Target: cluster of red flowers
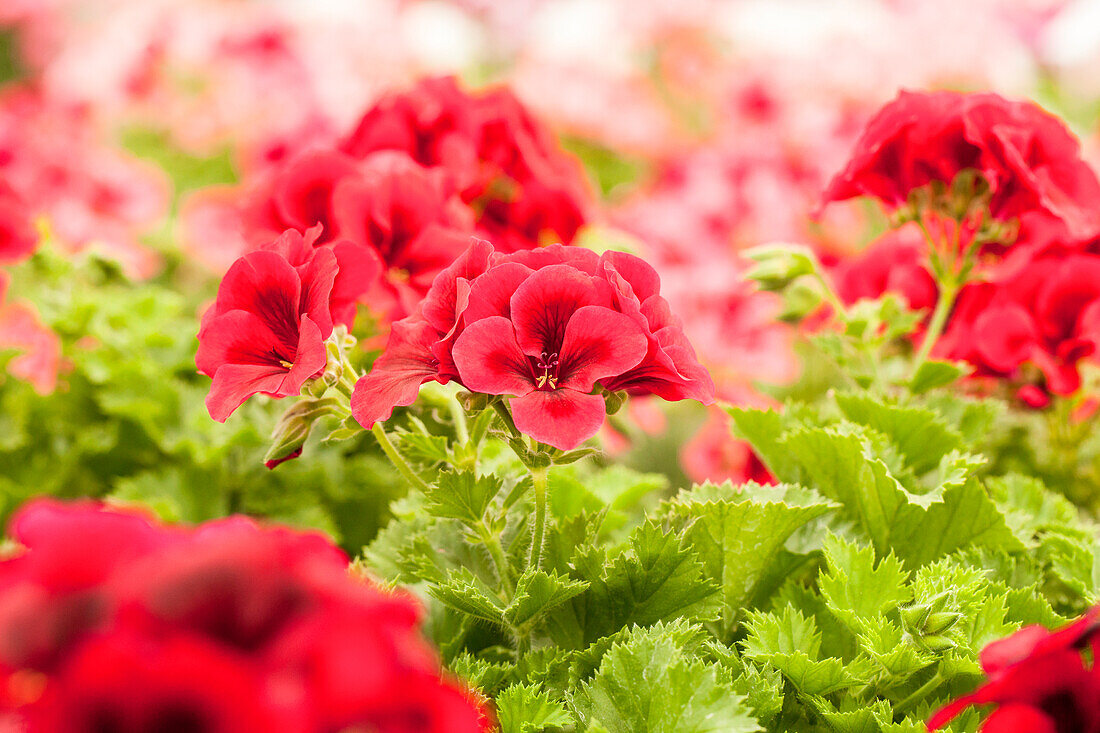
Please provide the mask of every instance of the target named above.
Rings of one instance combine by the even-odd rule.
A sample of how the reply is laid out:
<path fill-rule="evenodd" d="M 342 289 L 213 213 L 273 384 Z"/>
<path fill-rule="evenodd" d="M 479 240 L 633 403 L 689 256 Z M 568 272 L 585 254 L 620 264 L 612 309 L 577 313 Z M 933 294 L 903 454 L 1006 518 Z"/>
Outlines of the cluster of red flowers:
<path fill-rule="evenodd" d="M 1100 729 L 1100 673 L 1094 664 L 1087 664 L 1081 653 L 1088 646 L 1094 660 L 1100 648 L 1100 607 L 1063 629 L 1052 632 L 1040 626 L 1029 626 L 1006 638 L 988 645 L 981 653 L 981 665 L 988 679 L 978 690 L 953 702 L 932 716 L 928 723 L 930 732 L 942 728 L 970 705 L 997 705 L 982 725 L 982 733 L 1097 733 Z"/>
<path fill-rule="evenodd" d="M 374 272 L 374 279 L 362 287 L 375 311 L 398 318 L 412 312 L 439 272 L 461 254 L 475 231 L 508 252 L 549 242 L 571 242 L 586 219 L 590 195 L 579 163 L 562 151 L 550 132 L 533 119 L 509 91 L 501 89 L 474 96 L 462 91 L 452 77 L 426 79 L 407 91 L 384 96 L 365 114 L 350 136 L 329 146 L 312 146 L 272 163 L 243 195 L 242 225 L 245 241 L 254 246 L 292 228 L 302 233 L 320 225 L 316 246 L 342 243 L 343 261 L 360 260 L 360 270 Z"/>
<path fill-rule="evenodd" d="M 215 379 L 206 403 L 213 418 L 222 422 L 251 395 L 261 393 L 279 398 L 295 394 L 325 367 L 324 342 L 337 322 L 351 327 L 358 302 L 368 302 L 382 317 L 397 318 L 414 313 L 438 274 L 465 252 L 474 233 L 490 236 L 501 251 L 510 252 L 539 246 L 548 237 L 569 243 L 586 219 L 587 190 L 579 168 L 506 90 L 469 96 L 450 78 L 425 80 L 410 91 L 383 97 L 338 147 L 306 150 L 274 164 L 244 197 L 244 228 L 253 250 L 236 261 L 222 280 L 216 304 L 204 316 L 197 362 L 199 370 Z"/>
<path fill-rule="evenodd" d="M 517 429 L 535 439 L 564 450 L 572 449 L 597 432 L 604 421 L 605 401 L 597 386 L 606 393 L 654 394 L 668 400 L 695 399 L 707 403 L 713 401 L 714 386 L 659 292 L 659 276 L 646 262 L 627 254 L 609 251 L 599 256 L 587 249 L 558 245 L 506 254 L 496 252 L 490 243 L 477 239 L 459 259 L 438 276 L 417 313 L 394 324 L 386 350 L 356 387 L 351 406 L 356 419 L 367 428 L 388 418 L 395 406 L 412 404 L 422 383 L 456 381 L 475 393 L 508 396 Z"/>
<path fill-rule="evenodd" d="M 1009 102 L 993 94 L 903 93 L 876 116 L 865 131 L 848 166 L 828 187 L 826 202 L 862 195 L 874 196 L 890 208 L 910 207 L 918 218 L 929 214 L 917 192 L 935 182 L 949 188 L 962 172 L 976 172 L 987 189 L 981 212 L 992 220 L 1011 221 L 1016 234 L 1007 241 L 982 245 L 978 280 L 963 287 L 934 355 L 970 362 L 977 375 L 1009 380 L 1021 386 L 1020 396 L 1031 405 L 1043 406 L 1052 394 L 1071 394 L 1080 387 L 1079 361 L 1096 352 L 1100 336 L 1100 181 L 1080 156 L 1077 142 L 1061 122 L 1031 103 Z M 855 259 L 841 264 L 837 273 L 838 291 L 848 301 L 892 291 L 902 294 L 913 308 L 932 309 L 939 293 L 928 266 L 928 245 L 914 226 L 909 224 Z M 981 222 L 962 223 L 963 246 Z M 954 202 L 965 209 L 968 201 Z"/>
<path fill-rule="evenodd" d="M 41 499 L 24 507 L 11 522 L 10 535 L 23 548 L 0 564 L 0 723 L 31 732 L 190 730 L 215 731 L 329 731 L 349 728 L 398 733 L 487 730 L 486 714 L 467 692 L 440 677 L 436 659 L 418 632 L 419 608 L 410 598 L 380 589 L 350 576 L 346 556 L 320 535 L 258 525 L 246 518 L 233 517 L 188 529 L 160 525 L 147 518 L 90 503 L 68 504 Z"/>

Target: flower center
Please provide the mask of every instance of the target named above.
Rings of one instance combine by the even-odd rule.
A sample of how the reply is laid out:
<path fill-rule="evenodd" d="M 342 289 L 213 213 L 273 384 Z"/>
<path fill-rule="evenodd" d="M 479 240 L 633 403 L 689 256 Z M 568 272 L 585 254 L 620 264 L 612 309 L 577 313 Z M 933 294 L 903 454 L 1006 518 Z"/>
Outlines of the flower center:
<path fill-rule="evenodd" d="M 542 352 L 536 364 L 536 369 L 541 370 L 542 374 L 536 377 L 536 388 L 542 390 L 555 390 L 557 387 L 559 362 L 558 353 L 547 354 L 547 352 Z"/>

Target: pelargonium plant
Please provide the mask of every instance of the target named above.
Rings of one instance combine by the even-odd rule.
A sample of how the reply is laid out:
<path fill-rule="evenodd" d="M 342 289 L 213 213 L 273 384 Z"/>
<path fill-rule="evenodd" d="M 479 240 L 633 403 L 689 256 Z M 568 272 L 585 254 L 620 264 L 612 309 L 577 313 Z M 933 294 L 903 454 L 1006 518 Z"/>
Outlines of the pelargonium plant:
<path fill-rule="evenodd" d="M 678 108 L 645 166 L 588 139 L 559 142 L 554 126 L 502 85 L 480 90 L 451 77 L 428 78 L 367 101 L 312 85 L 316 63 L 288 23 L 189 33 L 165 25 L 125 82 L 127 105 L 154 107 L 178 80 L 182 38 L 212 43 L 225 68 L 192 91 L 217 119 L 262 117 L 226 155 L 139 135 L 126 144 L 168 164 L 181 197 L 166 207 L 161 185 L 129 191 L 142 168 L 100 150 L 78 104 L 58 130 L 39 130 L 65 69 L 29 76 L 0 108 L 1 140 L 0 222 L 0 356 L 19 383 L 0 381 L 0 489 L 9 540 L 0 547 L 0 729 L 43 731 L 238 731 L 592 733 L 1100 731 L 1100 566 L 1096 364 L 1100 342 L 1100 183 L 1066 123 L 1034 104 L 989 93 L 903 92 L 871 118 L 832 181 L 818 180 L 807 148 L 779 149 L 776 130 L 797 106 L 758 81 L 721 88 L 710 61 L 661 30 L 642 95 Z M 820 223 L 777 209 L 782 230 L 807 242 L 739 250 L 772 210 L 819 188 Z M 231 106 L 238 72 L 267 83 L 266 104 Z M 167 209 L 179 214 L 189 245 L 147 229 Z M 696 110 L 671 80 L 707 85 L 715 109 Z M 827 115 L 830 142 L 846 134 L 859 105 Z M 750 123 L 744 140 L 709 125 L 726 113 Z M 285 99 L 301 100 L 282 121 L 260 113 Z M 185 293 L 216 262 L 220 279 Z M 350 97 L 346 110 L 321 109 L 329 96 Z M 686 154 L 686 134 L 709 138 Z M 178 120 L 162 136 L 187 136 Z"/>

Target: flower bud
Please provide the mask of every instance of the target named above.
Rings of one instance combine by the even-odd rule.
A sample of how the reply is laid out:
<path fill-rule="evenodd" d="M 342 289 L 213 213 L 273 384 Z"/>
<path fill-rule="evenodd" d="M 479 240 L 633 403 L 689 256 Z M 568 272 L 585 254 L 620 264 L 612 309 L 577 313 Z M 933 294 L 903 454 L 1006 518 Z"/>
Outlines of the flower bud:
<path fill-rule="evenodd" d="M 746 277 L 757 282 L 761 290 L 774 292 L 785 288 L 798 278 L 815 272 L 817 268 L 816 261 L 811 252 L 804 247 L 793 245 L 785 246 L 767 246 L 754 248 L 745 252 L 745 256 L 757 263 L 746 273 Z"/>
<path fill-rule="evenodd" d="M 278 420 L 272 434 L 272 444 L 264 457 L 265 466 L 271 469 L 286 461 L 299 456 L 315 421 L 322 416 L 332 413 L 338 401 L 332 398 L 303 398 L 290 406 Z"/>

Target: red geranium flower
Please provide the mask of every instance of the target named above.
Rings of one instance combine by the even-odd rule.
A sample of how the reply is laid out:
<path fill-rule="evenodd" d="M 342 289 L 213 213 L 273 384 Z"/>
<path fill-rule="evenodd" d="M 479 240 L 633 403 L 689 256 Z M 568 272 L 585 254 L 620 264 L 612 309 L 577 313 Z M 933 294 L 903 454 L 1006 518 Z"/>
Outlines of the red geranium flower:
<path fill-rule="evenodd" d="M 1073 236 L 1086 236 L 1100 232 L 1100 182 L 1079 155 L 1079 144 L 1062 122 L 1030 102 L 1011 102 L 995 94 L 965 94 L 953 92 L 915 93 L 903 91 L 868 123 L 846 168 L 828 184 L 823 203 L 870 195 L 892 208 L 905 205 L 911 192 L 934 181 L 950 184 L 963 170 L 977 170 L 990 187 L 989 213 L 996 219 L 1011 219 L 1033 211 L 1043 211 L 1062 220 Z"/>
<path fill-rule="evenodd" d="M 386 296 L 396 302 L 396 311 L 402 316 L 412 313 L 428 291 L 436 275 L 455 260 L 467 248 L 473 227 L 473 214 L 438 175 L 414 162 L 404 154 L 383 152 L 365 159 L 360 175 L 346 178 L 336 186 L 333 203 L 337 237 L 368 249 L 371 257 L 381 263 Z"/>
<path fill-rule="evenodd" d="M 492 240 L 500 252 L 540 246 L 546 239 L 569 243 L 587 220 L 591 196 L 580 164 L 560 148 L 552 133 L 538 122 L 508 90 L 500 89 L 472 96 L 463 91 L 452 77 L 425 79 L 409 91 L 385 96 L 364 115 L 343 146 L 344 151 L 361 158 L 381 150 L 400 150 L 425 167 L 441 169 L 465 201 L 473 205 L 481 233 Z"/>
<path fill-rule="evenodd" d="M 437 277 L 418 314 L 395 324 L 385 352 L 356 386 L 352 401 L 353 414 L 365 428 L 388 418 L 395 406 L 412 404 L 423 382 L 456 380 L 471 391 L 509 396 L 517 428 L 537 439 L 567 450 L 594 434 L 603 422 L 603 399 L 592 391 L 597 384 L 604 390 L 657 395 L 672 400 L 689 398 L 713 402 L 714 387 L 658 292 L 659 280 L 650 266 L 632 256 L 609 252 L 600 257 L 586 249 L 559 245 L 507 254 L 495 253 L 489 243 L 478 240 L 456 263 Z"/>
<path fill-rule="evenodd" d="M 41 499 L 20 510 L 12 523 L 13 538 L 24 544 L 24 552 L 0 563 L 0 720 L 28 733 L 104 730 L 139 733 L 150 730 L 254 731 L 284 730 L 308 733 L 364 727 L 384 733 L 472 733 L 489 730 L 489 719 L 481 703 L 456 683 L 441 678 L 437 658 L 419 632 L 422 611 L 409 595 L 381 589 L 349 575 L 347 556 L 319 533 L 260 526 L 250 519 L 233 517 L 186 530 L 164 527 L 147 518 L 87 502 L 69 505 Z"/>
<path fill-rule="evenodd" d="M 568 451 L 596 433 L 604 422 L 605 408 L 602 396 L 590 394 L 597 380 L 620 375 L 637 365 L 646 354 L 647 338 L 641 327 L 629 317 L 604 306 L 597 280 L 567 265 L 557 265 L 534 272 L 515 289 L 509 301 L 510 317 L 488 316 L 469 324 L 453 346 L 453 356 L 464 385 L 474 392 L 514 396 L 510 403 L 517 429 L 540 441 Z M 501 286 L 485 284 L 490 290 Z M 481 281 L 474 282 L 475 293 Z"/>
<path fill-rule="evenodd" d="M 929 731 L 942 728 L 969 705 L 997 704 L 998 708 L 982 724 L 982 733 L 1095 733 L 1100 730 L 1100 675 L 1094 667 L 1085 665 L 1081 652 L 1085 644 L 1095 644 L 1100 609 L 1093 609 L 1079 620 L 1060 630 L 1051 632 L 1039 626 L 1025 627 L 1011 636 L 988 645 L 981 653 L 981 664 L 987 676 L 987 682 L 976 691 L 953 702 L 936 713 L 928 722 Z"/>
<path fill-rule="evenodd" d="M 196 361 L 199 370 L 215 380 L 205 402 L 214 420 L 223 421 L 252 394 L 263 393 L 277 398 L 299 394 L 304 382 L 323 371 L 327 359 L 323 342 L 333 331 L 329 300 L 337 270 L 336 256 L 330 251 L 322 248 L 297 268 L 281 253 L 274 251 L 256 251 L 244 256 L 233 265 L 222 280 L 216 301 L 203 318 Z M 289 230 L 282 238 L 297 241 L 302 235 Z"/>

